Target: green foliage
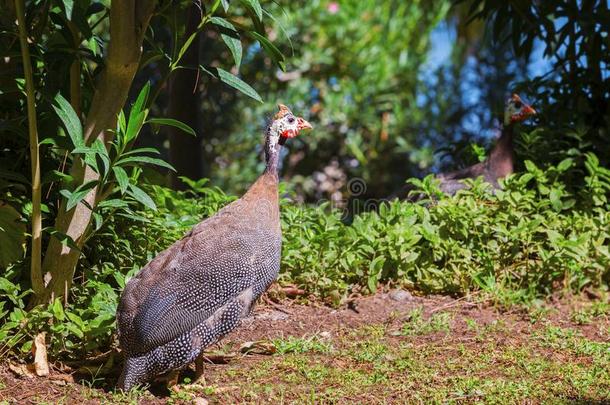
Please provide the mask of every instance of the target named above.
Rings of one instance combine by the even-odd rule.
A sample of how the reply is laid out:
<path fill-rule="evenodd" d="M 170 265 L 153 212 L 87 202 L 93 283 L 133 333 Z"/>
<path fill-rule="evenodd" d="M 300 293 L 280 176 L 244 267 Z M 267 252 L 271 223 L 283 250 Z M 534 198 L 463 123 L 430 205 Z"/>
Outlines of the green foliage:
<path fill-rule="evenodd" d="M 610 44 L 606 39 L 610 33 L 608 21 L 608 2 L 600 0 L 572 2 L 564 0 L 550 0 L 539 3 L 526 2 L 519 4 L 497 0 L 454 0 L 454 3 L 465 3 L 469 8 L 470 20 L 482 20 L 490 29 L 495 45 L 509 44 L 517 56 L 529 58 L 539 43 L 552 69 L 546 74 L 534 77 L 521 85 L 537 97 L 536 108 L 542 113 L 541 122 L 544 128 L 544 135 L 538 149 L 545 152 L 537 157 L 542 161 L 549 161 L 555 164 L 563 158 L 563 154 L 576 150 L 593 152 L 604 162 L 610 157 L 607 146 L 610 123 L 607 107 L 610 82 L 608 71 L 610 60 Z"/>
<path fill-rule="evenodd" d="M 264 99 L 289 105 L 295 112 L 316 123 L 314 133 L 290 142 L 291 156 L 299 154 L 299 159 L 286 160 L 287 169 L 306 176 L 314 170 L 320 171 L 334 159 L 338 160 L 342 170 L 367 181 L 371 195 L 390 194 L 390 182 L 404 182 L 406 153 L 414 149 L 418 135 L 414 128 L 427 119 L 416 104 L 416 95 L 419 87 L 418 72 L 424 65 L 429 44 L 429 34 L 448 11 L 449 1 L 378 2 L 374 0 L 343 2 L 316 0 L 303 3 L 280 1 L 275 5 L 269 4 L 269 10 L 275 17 L 271 27 L 278 38 L 274 43 L 286 54 L 292 54 L 285 72 L 276 72 L 277 80 L 266 80 L 269 84 L 260 90 Z M 259 159 L 251 153 L 260 140 L 253 135 L 265 124 L 260 117 L 269 113 L 270 105 L 254 108 L 250 105 L 239 105 L 235 112 L 243 117 L 237 125 L 233 114 L 218 118 L 221 122 L 228 121 L 229 132 L 224 127 L 208 129 L 220 141 L 213 152 L 223 161 L 222 169 L 213 171 L 213 180 L 229 192 L 240 193 L 259 169 Z M 261 74 L 247 69 L 265 68 L 269 63 L 260 51 L 253 47 L 247 53 L 254 55 L 249 65 L 242 63 L 244 74 Z M 307 177 L 295 176 L 290 183 L 310 199 L 317 193 Z M 413 156 L 414 163 L 420 163 L 427 153 L 420 153 L 420 158 Z M 264 42 L 260 42 L 261 48 L 270 54 Z M 299 153 L 308 149 L 316 153 Z"/>
<path fill-rule="evenodd" d="M 115 314 L 120 293 L 129 279 L 143 266 L 157 254 L 183 235 L 204 218 L 211 215 L 233 199 L 224 195 L 219 189 L 206 187 L 206 180 L 194 181 L 183 179 L 192 189 L 187 192 L 179 192 L 153 185 L 147 192 L 153 196 L 157 210 L 124 211 L 110 217 L 102 228 L 85 248 L 85 258 L 81 264 L 82 279 L 76 281 L 68 305 L 64 308 L 58 299 L 45 308 L 40 306 L 26 313 L 25 297 L 31 292 L 14 281 L 19 275 L 19 268 L 14 268 L 4 277 L 0 278 L 0 313 L 4 319 L 0 326 L 0 340 L 6 342 L 0 348 L 0 355 L 9 351 L 16 352 L 23 356 L 27 356 L 34 336 L 41 331 L 46 331 L 49 337 L 49 353 L 54 358 L 83 358 L 98 350 L 106 349 L 114 344 Z"/>
<path fill-rule="evenodd" d="M 24 246 L 26 234 L 25 224 L 21 220 L 21 215 L 11 205 L 0 203 L 0 266 L 5 267 L 12 263 L 21 259 L 24 252 Z"/>
<path fill-rule="evenodd" d="M 318 353 L 328 353 L 333 350 L 332 345 L 327 341 L 315 335 L 307 338 L 288 337 L 287 339 L 276 339 L 273 343 L 277 351 L 277 354 L 282 355 L 289 353 L 298 353 L 298 354 L 311 352 Z"/>
<path fill-rule="evenodd" d="M 32 84 L 35 90 L 37 121 L 40 134 L 40 169 L 42 174 L 43 252 L 52 238 L 77 251 L 88 250 L 84 244 L 105 224 L 118 215 L 137 217 L 133 212 L 141 206 L 154 210 L 156 205 L 145 184 L 151 183 L 150 166 L 166 170 L 174 169 L 160 157 L 162 147 L 139 147 L 140 135 L 163 126 L 174 126 L 191 135 L 197 135 L 188 125 L 171 118 L 148 118 L 152 110 L 156 116 L 163 107 L 157 101 L 172 73 L 178 69 L 202 69 L 229 86 L 262 102 L 257 92 L 241 78 L 239 72 L 223 70 L 224 63 L 187 66 L 183 58 L 190 46 L 199 46 L 198 34 L 207 30 L 209 39 L 220 33 L 217 41 L 224 49 L 208 53 L 220 56 L 229 49 L 238 69 L 242 58 L 242 41 L 254 35 L 278 66 L 283 64 L 284 57 L 268 39 L 265 24 L 272 16 L 255 0 L 230 5 L 219 0 L 198 7 L 195 32 L 186 33 L 186 9 L 197 6 L 187 1 L 136 3 L 133 23 L 144 24 L 131 29 L 145 35 L 141 62 L 139 38 L 136 50 L 121 41 L 121 33 L 129 32 L 131 28 L 117 28 L 114 33 L 114 60 L 109 62 L 110 23 L 121 25 L 117 18 L 122 12 L 110 12 L 111 7 L 121 8 L 125 4 L 83 0 L 85 1 L 27 2 L 25 24 L 20 25 L 27 33 L 33 68 Z M 0 159 L 0 214 L 1 240 L 12 238 L 0 250 L 0 265 L 21 267 L 19 260 L 32 253 L 23 250 L 24 225 L 30 221 L 32 211 L 38 212 L 39 203 L 32 210 L 27 174 L 31 157 L 28 145 L 23 66 L 20 62 L 13 2 L 7 2 L 0 16 L 0 50 L 5 57 L 1 63 L 0 94 L 2 155 Z M 59 249 L 50 248 L 45 259 L 45 269 L 54 279 L 74 274 L 75 259 L 69 264 L 48 268 L 47 263 L 58 263 Z M 147 76 L 133 86 L 131 80 L 136 66 Z M 4 221 L 10 208 L 5 201 L 24 216 Z M 131 59 L 119 71 L 111 67 L 128 54 Z M 134 88 L 133 99 L 122 105 L 130 87 Z M 151 6 L 154 10 L 150 28 L 146 16 Z M 82 204 L 89 208 L 64 215 Z M 36 299 L 47 301 L 38 290 Z M 43 294 L 51 295 L 52 283 Z M 26 271 L 17 278 L 29 279 Z M 79 257 L 62 252 L 61 257 Z M 56 297 L 65 291 L 52 291 Z M 76 231 L 73 224 L 83 224 Z M 130 20 L 121 20 L 128 27 Z M 154 76 L 149 70 L 154 65 Z"/>
<path fill-rule="evenodd" d="M 378 212 L 369 212 L 356 217 L 350 227 L 342 223 L 338 212 L 328 214 L 326 206 L 310 209 L 287 206 L 283 209 L 284 248 L 282 281 L 295 283 L 304 288 L 337 302 L 356 287 L 374 291 L 377 283 L 395 280 L 409 287 L 424 291 L 462 294 L 481 289 L 508 303 L 548 294 L 560 285 L 575 292 L 588 285 L 599 287 L 608 284 L 610 259 L 610 218 L 604 200 L 608 181 L 594 175 L 600 166 L 588 168 L 588 178 L 594 179 L 576 198 L 561 180 L 569 165 L 563 164 L 543 171 L 529 161 L 527 173 L 512 176 L 505 181 L 505 189 L 489 195 L 484 184 L 472 183 L 474 189 L 461 191 L 456 197 L 444 198 L 426 207 L 409 203 L 395 202 L 381 205 Z"/>

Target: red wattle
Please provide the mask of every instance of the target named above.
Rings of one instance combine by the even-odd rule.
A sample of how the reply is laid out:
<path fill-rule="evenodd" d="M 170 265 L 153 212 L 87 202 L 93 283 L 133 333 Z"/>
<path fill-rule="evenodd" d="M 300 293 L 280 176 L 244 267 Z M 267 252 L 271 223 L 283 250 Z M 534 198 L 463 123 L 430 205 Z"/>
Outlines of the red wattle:
<path fill-rule="evenodd" d="M 292 130 L 293 129 L 290 129 L 283 131 L 281 134 L 282 137 L 291 138 L 293 138 L 297 136 L 297 135 L 296 131 Z"/>

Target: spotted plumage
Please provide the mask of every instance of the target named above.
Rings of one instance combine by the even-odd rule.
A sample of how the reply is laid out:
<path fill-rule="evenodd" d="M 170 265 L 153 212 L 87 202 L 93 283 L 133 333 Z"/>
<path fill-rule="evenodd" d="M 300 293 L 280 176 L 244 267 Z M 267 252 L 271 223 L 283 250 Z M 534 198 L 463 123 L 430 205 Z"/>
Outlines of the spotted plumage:
<path fill-rule="evenodd" d="M 312 127 L 306 121 L 293 115 L 287 107 L 280 105 L 280 111 L 267 129 L 265 147 L 266 169 L 244 196 L 197 225 L 183 238 L 158 255 L 127 283 L 117 311 L 117 320 L 120 345 L 125 355 L 125 365 L 118 383 L 119 388 L 128 390 L 135 385 L 145 382 L 162 373 L 184 367 L 196 359 L 205 347 L 215 342 L 237 326 L 242 318 L 248 314 L 253 304 L 276 278 L 280 267 L 281 247 L 281 232 L 279 215 L 277 170 L 280 150 L 287 137 L 295 137 L 300 130 Z"/>

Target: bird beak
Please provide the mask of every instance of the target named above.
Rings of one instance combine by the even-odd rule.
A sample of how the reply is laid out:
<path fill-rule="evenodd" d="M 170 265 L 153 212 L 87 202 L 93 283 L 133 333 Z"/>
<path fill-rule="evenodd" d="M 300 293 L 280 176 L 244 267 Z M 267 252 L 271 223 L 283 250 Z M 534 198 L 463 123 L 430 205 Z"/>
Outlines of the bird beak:
<path fill-rule="evenodd" d="M 308 130 L 309 130 L 313 129 L 313 126 L 307 121 L 302 118 L 298 117 L 300 118 L 297 118 L 298 128 L 299 131 L 307 129 Z"/>

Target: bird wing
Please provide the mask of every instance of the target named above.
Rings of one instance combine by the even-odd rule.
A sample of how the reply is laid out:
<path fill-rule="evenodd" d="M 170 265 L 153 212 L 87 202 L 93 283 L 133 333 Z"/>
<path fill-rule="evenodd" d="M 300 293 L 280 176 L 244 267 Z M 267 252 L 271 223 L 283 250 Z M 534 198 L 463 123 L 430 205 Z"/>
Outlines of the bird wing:
<path fill-rule="evenodd" d="M 121 344 L 126 350 L 136 353 L 142 353 L 168 342 L 189 331 L 212 316 L 229 301 L 257 283 L 257 279 L 267 266 L 279 267 L 279 246 L 282 236 L 274 235 L 258 225 L 253 235 L 253 229 L 244 229 L 242 218 L 236 217 L 234 221 L 232 215 L 221 215 L 210 218 L 196 226 L 189 234 L 169 248 L 148 264 L 125 288 L 117 315 L 119 324 Z M 278 254 L 272 254 L 274 245 Z"/>

